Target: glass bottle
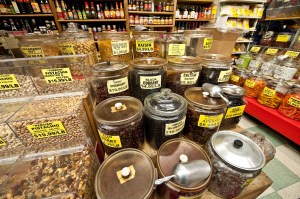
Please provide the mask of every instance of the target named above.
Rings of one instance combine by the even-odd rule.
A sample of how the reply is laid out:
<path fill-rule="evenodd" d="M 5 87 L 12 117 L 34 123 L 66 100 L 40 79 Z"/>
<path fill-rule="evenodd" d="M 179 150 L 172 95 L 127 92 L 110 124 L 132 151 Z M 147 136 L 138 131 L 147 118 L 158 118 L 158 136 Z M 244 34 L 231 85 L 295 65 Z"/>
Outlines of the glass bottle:
<path fill-rule="evenodd" d="M 94 2 L 91 2 L 91 6 L 90 11 L 91 9 L 91 15 L 93 19 L 97 19 L 97 15 L 96 10 L 94 4 Z"/>
<path fill-rule="evenodd" d="M 116 8 L 115 15 L 116 13 L 116 18 L 119 19 L 121 18 L 120 12 L 118 4 L 118 2 L 116 2 Z"/>
<path fill-rule="evenodd" d="M 82 12 L 80 11 L 79 7 L 77 7 L 77 11 L 78 19 L 82 20 L 83 18 Z"/>
<path fill-rule="evenodd" d="M 44 3 L 47 10 L 47 13 L 52 13 L 52 11 L 49 3 L 48 0 L 45 0 L 45 3 Z"/>
<path fill-rule="evenodd" d="M 185 7 L 183 15 L 183 19 L 187 19 L 188 17 L 188 12 L 187 7 Z"/>
<path fill-rule="evenodd" d="M 125 17 L 125 15 L 123 7 L 122 2 L 120 2 L 120 13 L 121 19 L 124 19 Z"/>
<path fill-rule="evenodd" d="M 58 0 L 56 0 L 56 10 L 58 17 L 58 19 L 64 19 L 64 15 L 60 6 Z"/>
<path fill-rule="evenodd" d="M 111 2 L 110 13 L 110 17 L 111 19 L 115 19 L 116 18 L 116 14 L 112 3 Z"/>
<path fill-rule="evenodd" d="M 25 14 L 26 12 L 25 4 L 23 0 L 17 0 L 17 2 L 16 2 L 21 14 Z"/>
<path fill-rule="evenodd" d="M 68 11 L 68 15 L 69 19 L 72 19 L 70 20 L 74 19 L 73 13 L 70 8 L 69 6 L 67 13 Z"/>
<path fill-rule="evenodd" d="M 91 19 L 92 18 L 89 6 L 88 2 L 85 2 L 85 11 L 87 18 L 87 19 Z"/>
<path fill-rule="evenodd" d="M 105 2 L 104 13 L 104 17 L 105 19 L 109 19 L 110 17 L 110 12 L 106 3 Z"/>
<path fill-rule="evenodd" d="M 85 21 L 87 19 L 87 15 L 85 9 L 83 7 L 82 12 L 82 16 Z"/>
<path fill-rule="evenodd" d="M 78 19 L 79 18 L 76 10 L 74 7 L 75 6 L 72 6 L 72 10 L 73 16 L 74 19 Z"/>
<path fill-rule="evenodd" d="M 40 0 L 40 6 L 42 13 L 47 13 L 47 9 L 45 5 L 43 0 Z"/>
<path fill-rule="evenodd" d="M 30 0 L 24 0 L 25 5 L 27 10 L 27 13 L 32 14 L 34 13 L 31 5 Z"/>
<path fill-rule="evenodd" d="M 41 11 L 39 5 L 36 1 L 37 0 L 31 0 L 31 6 L 33 10 L 34 13 L 40 13 Z"/>

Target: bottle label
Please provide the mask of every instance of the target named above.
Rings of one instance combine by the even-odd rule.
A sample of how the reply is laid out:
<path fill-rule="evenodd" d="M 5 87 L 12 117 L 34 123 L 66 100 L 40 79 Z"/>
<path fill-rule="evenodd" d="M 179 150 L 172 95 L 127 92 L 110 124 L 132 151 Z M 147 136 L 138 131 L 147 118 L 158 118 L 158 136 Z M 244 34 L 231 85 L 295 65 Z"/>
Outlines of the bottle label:
<path fill-rule="evenodd" d="M 154 41 L 152 40 L 136 40 L 136 51 L 139 52 L 154 52 Z"/>
<path fill-rule="evenodd" d="M 4 75 L 0 75 L 0 90 L 11 90 L 20 89 L 21 87 L 16 78 L 14 74 L 2 74 Z"/>
<path fill-rule="evenodd" d="M 0 147 L 6 146 L 7 145 L 5 141 L 0 137 Z"/>
<path fill-rule="evenodd" d="M 112 50 L 113 55 L 120 55 L 129 53 L 129 42 L 127 41 L 113 41 L 115 42 L 111 42 Z"/>
<path fill-rule="evenodd" d="M 74 49 L 74 45 L 70 44 L 59 44 L 59 46 L 60 50 L 63 55 L 74 55 L 76 54 Z"/>
<path fill-rule="evenodd" d="M 244 85 L 250 88 L 254 88 L 255 86 L 255 82 L 247 79 L 248 80 L 246 80 Z"/>
<path fill-rule="evenodd" d="M 227 82 L 229 79 L 231 75 L 232 70 L 230 69 L 231 70 L 221 71 L 218 79 L 218 82 Z"/>
<path fill-rule="evenodd" d="M 152 89 L 161 88 L 161 75 L 157 75 L 159 76 L 140 76 L 140 87 L 143 89 Z"/>
<path fill-rule="evenodd" d="M 253 46 L 250 50 L 250 52 L 258 53 L 260 51 L 261 47 L 257 47 Z"/>
<path fill-rule="evenodd" d="M 32 8 L 35 13 L 40 13 L 41 11 L 39 7 L 38 3 L 36 3 L 32 2 L 31 4 Z"/>
<path fill-rule="evenodd" d="M 129 89 L 128 82 L 128 77 L 126 77 L 122 78 L 113 80 L 109 80 L 107 81 L 107 85 L 108 93 L 110 94 L 114 94 L 118 93 L 123 92 Z"/>
<path fill-rule="evenodd" d="M 278 51 L 278 49 L 270 48 L 269 47 L 265 53 L 266 54 L 271 55 L 275 55 Z"/>
<path fill-rule="evenodd" d="M 240 78 L 240 77 L 235 75 L 231 75 L 231 78 L 230 76 L 231 81 L 236 82 L 238 82 Z"/>
<path fill-rule="evenodd" d="M 45 79 L 45 80 L 48 84 L 52 84 L 63 83 L 72 82 L 73 80 L 71 73 L 69 68 L 54 68 L 50 69 L 42 69 L 42 73 Z"/>
<path fill-rule="evenodd" d="M 181 85 L 191 85 L 196 84 L 199 77 L 199 72 L 191 72 L 189 73 L 181 73 L 180 76 L 180 81 Z"/>
<path fill-rule="evenodd" d="M 211 49 L 213 41 L 213 38 L 206 38 L 204 39 L 203 48 L 204 50 L 208 50 Z"/>
<path fill-rule="evenodd" d="M 199 119 L 198 124 L 199 127 L 210 128 L 218 127 L 221 123 L 223 116 L 223 114 L 219 114 L 221 115 L 210 116 L 212 115 L 200 115 Z"/>
<path fill-rule="evenodd" d="M 40 47 L 21 47 L 22 52 L 24 53 L 25 57 L 29 57 L 28 58 L 30 57 L 34 58 L 39 57 L 45 57 L 44 52 L 43 54 L 43 49 Z"/>
<path fill-rule="evenodd" d="M 289 57 L 294 59 L 297 58 L 300 53 L 300 52 L 292 51 L 288 51 L 284 54 L 286 55 L 290 56 Z"/>
<path fill-rule="evenodd" d="M 166 124 L 165 127 L 165 136 L 169 136 L 177 134 L 181 131 L 182 131 L 185 125 L 186 118 L 185 116 L 182 120 L 172 123 Z"/>
<path fill-rule="evenodd" d="M 288 104 L 297 108 L 300 109 L 300 99 L 299 99 L 293 97 L 289 98 L 289 99 L 287 103 Z"/>
<path fill-rule="evenodd" d="M 99 130 L 98 131 L 98 132 L 100 136 L 100 138 L 103 144 L 109 147 L 114 148 L 122 148 L 121 139 L 120 141 L 120 136 L 115 136 L 107 135 L 103 133 Z"/>
<path fill-rule="evenodd" d="M 185 53 L 186 45 L 184 44 L 169 44 L 168 53 L 168 55 L 174 56 L 175 55 L 181 56 L 185 55 Z"/>
<path fill-rule="evenodd" d="M 288 42 L 290 39 L 291 35 L 278 35 L 276 41 L 279 42 Z"/>
<path fill-rule="evenodd" d="M 262 92 L 263 94 L 268 96 L 271 97 L 275 96 L 276 92 L 276 90 L 271 89 L 267 87 L 264 87 L 263 91 Z"/>
<path fill-rule="evenodd" d="M 231 118 L 235 117 L 242 116 L 243 112 L 244 114 L 244 110 L 246 106 L 247 105 L 242 105 L 240 106 L 239 106 L 228 108 L 225 116 L 225 119 Z"/>
<path fill-rule="evenodd" d="M 54 121 L 52 122 L 48 122 L 36 124 L 27 125 L 27 128 L 33 137 L 40 139 L 41 138 L 45 138 L 59 136 L 66 135 L 67 133 L 61 121 Z"/>

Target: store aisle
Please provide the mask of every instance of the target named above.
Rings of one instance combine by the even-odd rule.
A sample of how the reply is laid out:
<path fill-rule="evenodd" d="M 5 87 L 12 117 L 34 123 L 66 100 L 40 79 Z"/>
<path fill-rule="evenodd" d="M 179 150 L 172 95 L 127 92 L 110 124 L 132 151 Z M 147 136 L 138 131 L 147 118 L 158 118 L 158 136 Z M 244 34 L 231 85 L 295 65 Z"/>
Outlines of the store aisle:
<path fill-rule="evenodd" d="M 244 115 L 239 125 L 243 128 L 250 130 L 261 133 L 267 137 L 274 145 L 276 148 L 276 155 L 274 159 L 266 165 L 266 167 L 262 170 L 272 179 L 273 183 L 271 187 L 270 187 L 263 193 L 257 198 L 262 199 L 300 199 L 300 147 L 285 138 L 278 133 L 257 120 L 249 115 Z"/>

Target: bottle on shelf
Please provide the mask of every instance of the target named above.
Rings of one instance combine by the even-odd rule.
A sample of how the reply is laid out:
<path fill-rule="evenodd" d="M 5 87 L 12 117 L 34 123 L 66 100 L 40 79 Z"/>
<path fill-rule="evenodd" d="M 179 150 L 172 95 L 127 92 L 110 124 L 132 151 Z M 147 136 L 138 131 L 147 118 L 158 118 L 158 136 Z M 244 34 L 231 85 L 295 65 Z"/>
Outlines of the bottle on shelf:
<path fill-rule="evenodd" d="M 46 1 L 44 3 L 47 10 L 47 13 L 52 13 L 52 11 L 49 3 L 48 0 L 44 0 Z"/>
<path fill-rule="evenodd" d="M 28 20 L 24 20 L 25 24 L 25 26 L 27 30 L 28 33 L 33 33 L 33 32 L 28 22 Z"/>
<path fill-rule="evenodd" d="M 41 10 L 38 3 L 37 4 L 36 0 L 31 0 L 31 6 L 33 10 L 34 13 L 41 13 Z"/>
<path fill-rule="evenodd" d="M 25 6 L 24 0 L 17 0 L 16 3 L 17 3 L 17 7 L 18 7 L 21 14 L 26 14 L 27 12 Z"/>
<path fill-rule="evenodd" d="M 72 10 L 71 10 L 69 5 L 67 12 L 68 14 L 68 18 L 71 20 L 75 19 L 74 18 Z"/>
<path fill-rule="evenodd" d="M 97 19 L 97 14 L 94 4 L 94 2 L 91 2 L 91 8 L 90 9 L 92 18 L 95 19 Z"/>
<path fill-rule="evenodd" d="M 157 7 L 157 11 L 160 12 L 162 11 L 162 4 L 163 3 L 159 2 Z"/>
<path fill-rule="evenodd" d="M 91 19 L 92 18 L 91 13 L 88 2 L 85 2 L 85 11 L 87 18 L 87 19 Z"/>
<path fill-rule="evenodd" d="M 132 0 L 128 0 L 128 10 L 131 11 L 132 11 Z"/>
<path fill-rule="evenodd" d="M 77 7 L 77 11 L 78 19 L 81 20 L 83 19 L 83 16 L 81 11 L 80 11 L 79 7 Z"/>
<path fill-rule="evenodd" d="M 56 26 L 54 22 L 55 21 L 51 21 L 51 24 L 52 30 L 57 30 Z"/>
<path fill-rule="evenodd" d="M 106 3 L 105 4 L 104 13 L 104 17 L 105 19 L 109 19 L 110 17 L 110 12 Z"/>
<path fill-rule="evenodd" d="M 121 18 L 120 10 L 119 9 L 118 2 L 116 2 L 116 8 L 115 15 L 116 13 L 116 18 L 119 19 Z"/>
<path fill-rule="evenodd" d="M 79 20 L 77 19 L 79 18 L 76 10 L 73 5 L 72 8 L 73 17 L 75 20 Z"/>
<path fill-rule="evenodd" d="M 42 13 L 47 13 L 47 9 L 45 5 L 43 0 L 40 0 L 40 8 Z"/>
<path fill-rule="evenodd" d="M 11 1 L 9 1 L 9 12 L 12 14 L 16 14 L 16 12 L 14 8 L 14 6 L 13 6 Z"/>
<path fill-rule="evenodd" d="M 66 20 L 70 19 L 69 18 L 68 12 L 67 11 L 67 7 L 64 1 L 62 0 L 61 3 L 61 7 L 65 21 Z"/>
<path fill-rule="evenodd" d="M 20 22 L 21 26 L 20 24 L 21 28 L 22 31 L 27 31 L 26 26 L 24 23 L 24 22 L 21 18 Z"/>
<path fill-rule="evenodd" d="M 110 17 L 111 19 L 115 19 L 116 18 L 116 14 L 112 3 L 111 2 L 110 13 Z"/>
<path fill-rule="evenodd" d="M 187 19 L 188 17 L 188 11 L 187 7 L 185 7 L 183 15 L 183 19 Z"/>
<path fill-rule="evenodd" d="M 190 14 L 190 19 L 194 19 L 195 15 L 195 8 L 193 6 Z"/>
<path fill-rule="evenodd" d="M 25 6 L 28 14 L 33 14 L 34 13 L 32 8 L 30 0 L 24 0 Z"/>
<path fill-rule="evenodd" d="M 63 13 L 59 3 L 58 0 L 56 0 L 56 10 L 58 18 L 59 19 L 64 19 L 64 13 Z"/>
<path fill-rule="evenodd" d="M 125 17 L 125 15 L 123 7 L 122 2 L 120 2 L 120 15 L 121 19 L 124 19 Z"/>
<path fill-rule="evenodd" d="M 9 19 L 11 28 L 11 31 L 17 31 L 18 30 L 12 19 Z"/>
<path fill-rule="evenodd" d="M 85 9 L 83 8 L 81 13 L 82 13 L 83 20 L 86 20 L 87 19 L 87 15 Z"/>
<path fill-rule="evenodd" d="M 35 19 L 32 19 L 33 33 L 35 33 L 40 34 L 40 30 L 39 30 L 37 25 Z"/>
<path fill-rule="evenodd" d="M 132 10 L 135 11 L 136 11 L 136 0 L 132 0 Z"/>
<path fill-rule="evenodd" d="M 97 4 L 97 14 L 99 19 L 104 19 L 104 16 L 102 4 L 101 3 L 99 7 L 99 4 Z"/>

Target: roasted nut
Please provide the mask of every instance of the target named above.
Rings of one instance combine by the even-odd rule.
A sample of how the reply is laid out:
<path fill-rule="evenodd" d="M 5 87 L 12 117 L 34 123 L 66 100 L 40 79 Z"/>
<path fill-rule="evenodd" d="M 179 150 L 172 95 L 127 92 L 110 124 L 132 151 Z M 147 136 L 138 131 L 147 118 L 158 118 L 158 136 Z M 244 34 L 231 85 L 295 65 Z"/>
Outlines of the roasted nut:
<path fill-rule="evenodd" d="M 4 124 L 0 124 L 0 137 L 4 143 L 2 143 L 3 145 L 1 146 L 0 144 L 0 156 L 3 157 L 14 155 L 20 153 L 23 148 L 24 150 L 24 147 L 20 140 L 19 140 L 13 132 L 8 125 Z"/>

